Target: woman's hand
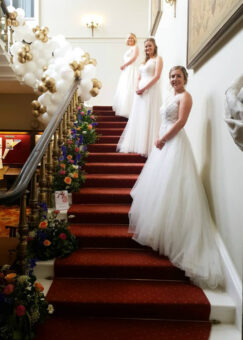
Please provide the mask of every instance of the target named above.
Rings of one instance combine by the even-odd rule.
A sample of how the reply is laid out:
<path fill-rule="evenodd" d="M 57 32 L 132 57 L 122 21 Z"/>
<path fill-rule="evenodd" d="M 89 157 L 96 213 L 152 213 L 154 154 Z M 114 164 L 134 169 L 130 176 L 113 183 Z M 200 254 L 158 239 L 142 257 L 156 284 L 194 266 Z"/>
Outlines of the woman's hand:
<path fill-rule="evenodd" d="M 137 89 L 136 91 L 137 95 L 142 95 L 144 93 L 145 89 L 146 88 L 141 88 L 143 89 Z"/>
<path fill-rule="evenodd" d="M 157 139 L 155 143 L 155 146 L 159 149 L 161 150 L 165 144 L 165 141 L 162 139 Z"/>
<path fill-rule="evenodd" d="M 122 70 L 124 70 L 126 66 L 124 65 L 123 65 L 119 68 Z"/>

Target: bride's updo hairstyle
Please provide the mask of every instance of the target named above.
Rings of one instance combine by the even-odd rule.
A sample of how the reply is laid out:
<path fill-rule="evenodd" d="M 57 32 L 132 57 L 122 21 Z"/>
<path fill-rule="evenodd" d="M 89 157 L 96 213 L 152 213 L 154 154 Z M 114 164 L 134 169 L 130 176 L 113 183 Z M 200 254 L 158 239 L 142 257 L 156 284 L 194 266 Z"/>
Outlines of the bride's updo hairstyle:
<path fill-rule="evenodd" d="M 188 73 L 185 67 L 183 66 L 177 65 L 179 66 L 175 66 L 170 69 L 169 74 L 169 79 L 171 76 L 172 71 L 179 69 L 183 74 L 185 82 L 186 85 L 187 83 L 188 77 Z"/>
<path fill-rule="evenodd" d="M 155 57 L 157 56 L 157 52 L 158 48 L 154 38 L 147 38 L 144 42 L 144 46 L 146 42 L 150 41 L 154 46 L 154 57 Z M 146 63 L 150 58 L 146 53 L 144 63 Z"/>
<path fill-rule="evenodd" d="M 134 45 L 138 44 L 137 43 L 137 38 L 135 34 L 134 33 L 130 33 L 129 35 L 128 33 L 127 39 L 130 37 L 132 37 L 134 41 Z"/>

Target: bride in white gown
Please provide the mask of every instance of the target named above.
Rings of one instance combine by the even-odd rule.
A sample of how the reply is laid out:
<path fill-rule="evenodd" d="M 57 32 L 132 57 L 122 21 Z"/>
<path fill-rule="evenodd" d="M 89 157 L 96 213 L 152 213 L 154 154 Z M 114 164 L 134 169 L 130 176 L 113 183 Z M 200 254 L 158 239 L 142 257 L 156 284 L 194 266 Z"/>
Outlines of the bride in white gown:
<path fill-rule="evenodd" d="M 137 73 L 135 63 L 139 53 L 138 47 L 136 44 L 137 40 L 135 34 L 130 33 L 127 40 L 127 45 L 131 47 L 126 51 L 123 58 L 124 62 L 120 68 L 122 72 L 121 73 L 118 83 L 113 102 L 113 109 L 116 115 L 122 116 L 128 118 L 131 111 L 133 101 L 133 97 L 135 90 L 137 77 Z"/>
<path fill-rule="evenodd" d="M 170 81 L 175 93 L 167 100 L 161 111 L 162 117 L 162 123 L 158 139 L 131 193 L 133 201 L 129 215 L 130 222 L 129 231 L 134 234 L 133 239 L 143 245 L 148 245 L 162 254 L 168 256 L 172 263 L 185 271 L 186 275 L 190 277 L 193 282 L 203 287 L 214 288 L 225 285 L 220 256 L 215 239 L 215 228 L 211 217 L 205 192 L 198 175 L 190 144 L 183 128 L 189 115 L 192 104 L 191 95 L 183 88 L 188 79 L 185 67 L 177 66 L 170 70 Z"/>
<path fill-rule="evenodd" d="M 157 139 L 160 125 L 160 120 L 159 109 L 161 105 L 161 93 L 159 81 L 162 69 L 162 58 L 157 55 L 157 46 L 153 38 L 148 38 L 145 42 L 145 62 L 140 65 L 137 88 L 134 97 L 131 113 L 125 129 L 118 143 L 117 150 L 121 152 L 135 152 L 147 156 L 151 151 L 155 141 Z"/>

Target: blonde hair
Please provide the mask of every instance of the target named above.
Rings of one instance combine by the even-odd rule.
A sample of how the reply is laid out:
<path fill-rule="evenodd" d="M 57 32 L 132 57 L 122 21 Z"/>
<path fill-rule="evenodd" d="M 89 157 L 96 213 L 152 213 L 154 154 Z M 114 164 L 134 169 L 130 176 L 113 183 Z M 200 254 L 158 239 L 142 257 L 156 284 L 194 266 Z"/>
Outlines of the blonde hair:
<path fill-rule="evenodd" d="M 154 55 L 156 58 L 158 49 L 156 42 L 154 38 L 147 38 L 144 42 L 144 46 L 146 42 L 151 42 L 154 46 Z M 151 58 L 146 54 L 145 54 L 145 58 L 144 63 L 145 63 Z"/>
<path fill-rule="evenodd" d="M 169 79 L 171 76 L 172 71 L 179 69 L 183 74 L 185 82 L 185 84 L 187 84 L 188 78 L 188 73 L 185 67 L 180 65 L 179 65 L 172 67 L 169 72 Z"/>
<path fill-rule="evenodd" d="M 134 44 L 135 46 L 137 42 L 137 38 L 135 34 L 133 33 L 129 33 L 127 37 L 127 39 L 131 36 L 134 40 Z"/>

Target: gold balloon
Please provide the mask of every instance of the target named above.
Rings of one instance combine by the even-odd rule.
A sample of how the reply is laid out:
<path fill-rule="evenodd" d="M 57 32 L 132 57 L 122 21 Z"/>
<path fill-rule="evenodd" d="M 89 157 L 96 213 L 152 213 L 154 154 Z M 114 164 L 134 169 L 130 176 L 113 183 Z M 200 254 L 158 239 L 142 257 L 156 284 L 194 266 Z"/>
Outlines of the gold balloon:
<path fill-rule="evenodd" d="M 49 28 L 48 27 L 44 27 L 43 29 L 42 27 L 42 31 L 46 36 L 48 34 L 49 30 Z"/>
<path fill-rule="evenodd" d="M 55 93 L 56 91 L 56 86 L 55 86 L 48 88 L 51 93 Z"/>
<path fill-rule="evenodd" d="M 48 41 L 48 37 L 46 36 L 44 36 L 43 40 L 42 38 L 43 43 L 46 43 Z"/>
<path fill-rule="evenodd" d="M 38 110 L 39 109 L 41 105 L 37 100 L 33 100 L 31 104 L 31 105 L 34 110 Z"/>
<path fill-rule="evenodd" d="M 30 46 L 26 44 L 24 47 L 24 48 L 26 52 L 30 52 Z"/>
<path fill-rule="evenodd" d="M 8 18 L 7 21 L 7 26 L 11 26 L 12 22 L 10 18 Z"/>
<path fill-rule="evenodd" d="M 35 37 L 38 39 L 40 39 L 40 32 L 38 30 L 35 34 Z"/>
<path fill-rule="evenodd" d="M 96 59 L 92 58 L 91 60 L 90 58 L 89 64 L 93 64 L 95 67 L 97 64 L 97 63 Z"/>
<path fill-rule="evenodd" d="M 48 77 L 47 79 L 46 77 L 45 84 L 47 87 L 51 87 L 55 86 L 55 79 L 54 79 L 50 77 Z"/>
<path fill-rule="evenodd" d="M 48 66 L 43 66 L 42 70 L 43 68 L 43 71 L 46 71 L 48 68 Z M 42 82 L 43 81 L 46 79 L 45 75 L 44 77 L 41 78 Z M 43 80 L 42 78 L 43 78 L 45 79 Z"/>
<path fill-rule="evenodd" d="M 42 84 L 38 86 L 38 91 L 42 93 L 46 92 L 47 91 L 47 87 L 44 85 Z"/>
<path fill-rule="evenodd" d="M 94 88 L 90 90 L 90 92 L 91 96 L 95 97 L 96 96 L 99 94 L 99 89 L 95 87 Z"/>
<path fill-rule="evenodd" d="M 15 27 L 19 26 L 19 22 L 16 20 L 12 20 L 12 25 Z"/>
<path fill-rule="evenodd" d="M 31 54 L 27 52 L 26 55 L 26 59 L 27 61 L 31 61 L 33 58 L 32 54 Z"/>
<path fill-rule="evenodd" d="M 35 118 L 36 116 L 36 118 L 40 116 L 40 112 L 37 110 L 32 110 L 32 114 L 33 114 Z"/>
<path fill-rule="evenodd" d="M 76 69 L 74 73 L 75 79 L 79 79 L 81 76 L 81 71 L 77 70 Z"/>
<path fill-rule="evenodd" d="M 18 54 L 18 56 L 24 58 L 26 54 L 25 50 L 23 48 Z"/>
<path fill-rule="evenodd" d="M 83 70 L 84 66 L 84 63 L 83 62 L 79 62 L 78 67 L 79 72 L 80 71 Z"/>
<path fill-rule="evenodd" d="M 40 114 L 44 114 L 47 110 L 46 106 L 41 105 L 39 109 Z"/>

